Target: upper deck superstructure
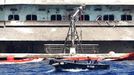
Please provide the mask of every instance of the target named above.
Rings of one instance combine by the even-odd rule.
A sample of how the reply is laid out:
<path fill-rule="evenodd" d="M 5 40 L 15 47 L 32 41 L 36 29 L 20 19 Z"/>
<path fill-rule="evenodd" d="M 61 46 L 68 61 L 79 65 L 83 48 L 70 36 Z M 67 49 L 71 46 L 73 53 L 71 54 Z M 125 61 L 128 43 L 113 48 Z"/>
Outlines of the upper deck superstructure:
<path fill-rule="evenodd" d="M 0 40 L 46 40 L 44 41 L 51 40 L 64 40 L 66 34 L 68 29 L 71 12 L 72 13 L 78 5 L 43 5 L 23 4 L 14 4 L 12 5 L 1 5 L 0 8 L 1 9 L 0 12 L 1 13 L 0 18 L 0 26 L 2 27 L 0 30 L 1 33 L 0 37 L 1 39 Z M 133 32 L 134 20 L 134 10 L 133 5 L 87 5 L 85 10 L 84 11 L 78 19 L 78 23 L 77 21 L 76 24 L 78 27 L 78 31 L 82 33 L 82 39 L 85 40 L 133 40 L 134 38 L 134 34 L 133 36 L 134 30 Z M 52 35 L 53 35 L 53 37 L 49 37 Z M 130 27 L 132 28 L 127 28 Z M 87 34 L 88 32 L 88 36 Z"/>
<path fill-rule="evenodd" d="M 1 52 L 22 52 L 26 51 L 31 52 L 38 51 L 38 50 L 42 52 L 44 49 L 44 44 L 56 44 L 58 43 L 63 44 L 69 27 L 70 16 L 78 6 L 84 3 L 86 4 L 86 8 L 83 12 L 80 17 L 78 17 L 76 24 L 78 32 L 80 36 L 80 40 L 86 44 L 95 43 L 96 45 L 96 43 L 100 45 L 100 50 L 102 50 L 102 52 L 112 50 L 117 50 L 117 52 L 129 52 L 134 50 L 133 45 L 134 35 L 134 5 L 132 0 L 110 0 L 112 1 L 106 0 L 99 1 L 97 0 L 46 0 L 1 0 L 0 7 L 0 48 Z"/>

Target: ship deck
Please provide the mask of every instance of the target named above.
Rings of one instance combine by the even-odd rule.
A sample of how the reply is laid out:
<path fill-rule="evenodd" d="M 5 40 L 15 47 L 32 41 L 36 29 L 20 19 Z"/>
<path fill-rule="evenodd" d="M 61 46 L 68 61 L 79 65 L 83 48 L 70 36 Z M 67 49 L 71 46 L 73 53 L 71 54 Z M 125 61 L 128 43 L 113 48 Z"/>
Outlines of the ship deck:
<path fill-rule="evenodd" d="M 106 53 L 98 54 L 65 54 L 61 53 L 53 54 L 45 54 L 41 53 L 43 54 L 39 53 L 40 54 L 36 53 L 0 53 L 0 58 L 4 58 L 8 56 L 14 56 L 16 58 L 29 58 L 34 57 L 47 58 L 59 58 L 71 56 L 84 56 L 95 57 L 108 58 L 118 57 L 128 54 L 126 53 L 120 53 L 110 54 Z"/>

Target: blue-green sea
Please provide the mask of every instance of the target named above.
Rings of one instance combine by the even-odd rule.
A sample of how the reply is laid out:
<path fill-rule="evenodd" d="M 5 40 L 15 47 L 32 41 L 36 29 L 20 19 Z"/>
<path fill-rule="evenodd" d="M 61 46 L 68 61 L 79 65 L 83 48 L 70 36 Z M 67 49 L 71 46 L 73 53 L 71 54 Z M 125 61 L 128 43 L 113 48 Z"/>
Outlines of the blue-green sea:
<path fill-rule="evenodd" d="M 41 62 L 28 63 L 24 64 L 0 64 L 0 75 L 134 75 L 134 61 L 112 61 L 100 62 L 104 64 L 108 64 L 110 65 L 110 69 L 104 70 L 95 70 L 83 71 L 79 71 L 75 72 L 77 71 L 73 72 L 75 71 L 61 72 L 56 72 L 54 67 L 50 65 L 48 65 L 45 61 L 41 61 Z"/>

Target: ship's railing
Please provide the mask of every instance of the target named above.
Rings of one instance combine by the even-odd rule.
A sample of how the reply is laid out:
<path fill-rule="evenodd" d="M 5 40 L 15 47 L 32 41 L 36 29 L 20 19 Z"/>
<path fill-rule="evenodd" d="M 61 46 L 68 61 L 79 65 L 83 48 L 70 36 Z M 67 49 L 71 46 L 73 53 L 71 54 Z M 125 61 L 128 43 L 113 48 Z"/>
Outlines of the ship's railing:
<path fill-rule="evenodd" d="M 98 49 L 99 44 L 81 44 L 81 48 L 80 45 L 76 45 L 76 52 L 79 53 L 85 54 L 86 53 L 98 53 L 99 51 L 99 47 Z M 49 53 L 53 54 L 60 53 L 64 53 L 64 48 L 65 50 L 64 45 L 65 44 L 44 44 L 45 48 L 45 52 L 49 54 Z M 66 53 L 69 53 L 69 48 L 71 47 L 66 47 Z"/>
<path fill-rule="evenodd" d="M 47 58 L 60 58 L 68 56 L 90 56 L 88 57 L 92 56 L 90 57 L 95 56 L 105 58 L 114 58 L 115 56 L 115 58 L 123 56 L 129 54 L 127 53 L 115 53 L 114 56 L 107 53 L 99 54 L 65 54 L 61 53 L 55 54 L 51 54 L 39 53 L 41 54 L 37 53 L 0 53 L 0 58 L 5 58 L 9 56 L 14 56 L 16 58 L 29 58 L 34 57 Z"/>
<path fill-rule="evenodd" d="M 68 27 L 70 25 L 69 21 L 23 21 L 25 22 L 21 21 L 0 21 L 0 27 L 4 26 L 7 27 L 5 26 L 10 27 L 16 27 L 14 26 L 20 27 L 18 26 L 22 27 L 20 26 L 24 27 L 23 26 L 25 27 L 30 26 L 28 27 L 32 26 L 30 27 L 34 26 L 37 27 L 35 26 L 39 27 L 37 26 L 51 27 Z M 121 26 L 134 26 L 134 22 L 132 21 L 78 21 L 77 23 L 76 21 L 76 26 L 85 27 L 91 27 L 89 26 L 94 27 L 101 27 L 105 26 L 109 27 L 113 27 L 118 26 L 116 27 Z"/>

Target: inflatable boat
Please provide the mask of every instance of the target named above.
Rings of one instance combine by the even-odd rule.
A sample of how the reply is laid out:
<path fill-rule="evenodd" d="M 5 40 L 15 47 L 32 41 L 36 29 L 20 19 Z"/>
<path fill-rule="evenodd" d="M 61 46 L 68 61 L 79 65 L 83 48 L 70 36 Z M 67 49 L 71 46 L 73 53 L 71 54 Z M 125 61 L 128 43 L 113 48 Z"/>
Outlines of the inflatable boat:
<path fill-rule="evenodd" d="M 115 60 L 113 61 L 117 61 L 130 60 L 134 60 L 134 52 L 130 52 L 132 53 L 128 53 L 122 56 L 116 58 L 112 58 Z"/>
<path fill-rule="evenodd" d="M 35 57 L 31 58 L 15 58 L 12 56 L 8 56 L 5 58 L 0 58 L 0 64 L 20 64 L 24 63 L 37 62 L 41 61 L 45 58 L 40 58 L 36 57 L 35 59 Z"/>

